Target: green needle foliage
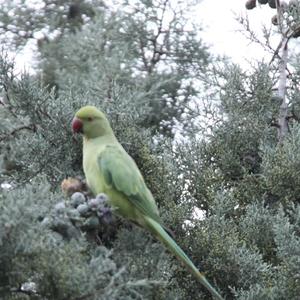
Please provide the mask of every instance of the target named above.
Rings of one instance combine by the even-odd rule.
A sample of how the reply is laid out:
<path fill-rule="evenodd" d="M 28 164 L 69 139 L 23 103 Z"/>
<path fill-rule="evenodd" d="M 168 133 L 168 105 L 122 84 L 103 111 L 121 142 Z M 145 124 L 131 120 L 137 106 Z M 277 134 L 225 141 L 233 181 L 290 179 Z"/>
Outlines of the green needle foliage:
<path fill-rule="evenodd" d="M 70 124 L 74 114 L 81 106 L 88 104 L 97 106 L 106 113 L 119 140 L 137 163 L 159 206 L 163 221 L 175 234 L 175 239 L 197 266 L 226 299 L 298 299 L 300 292 L 300 208 L 299 204 L 300 168 L 299 86 L 299 55 L 295 54 L 290 62 L 293 66 L 287 93 L 289 130 L 282 142 L 278 144 L 277 125 L 281 100 L 275 92 L 277 81 L 277 67 L 259 62 L 246 72 L 228 61 L 213 58 L 199 36 L 200 29 L 188 21 L 188 7 L 182 3 L 174 7 L 171 1 L 125 1 L 113 7 L 104 1 L 44 1 L 39 10 L 33 10 L 26 1 L 7 1 L 0 6 L 1 36 L 7 48 L 19 50 L 28 43 L 37 43 L 35 68 L 29 74 L 17 72 L 15 64 L 3 52 L 0 61 L 0 184 L 0 299 L 7 299 L 189 299 L 211 299 L 209 295 L 155 239 L 140 228 L 110 215 L 106 207 L 96 211 L 92 206 L 94 199 L 84 191 L 66 196 L 60 189 L 63 178 L 82 176 L 81 138 L 72 135 Z M 197 209 L 201 209 L 201 217 L 196 216 Z"/>

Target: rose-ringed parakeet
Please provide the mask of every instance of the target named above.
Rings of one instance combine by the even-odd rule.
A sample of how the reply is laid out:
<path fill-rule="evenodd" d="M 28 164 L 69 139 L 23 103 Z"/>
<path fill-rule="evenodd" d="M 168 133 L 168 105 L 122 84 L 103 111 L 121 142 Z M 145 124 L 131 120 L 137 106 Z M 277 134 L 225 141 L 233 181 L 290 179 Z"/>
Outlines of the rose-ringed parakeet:
<path fill-rule="evenodd" d="M 211 293 L 216 299 L 223 299 L 220 295 L 199 271 L 188 257 L 167 232 L 161 220 L 156 203 L 150 191 L 147 187 L 141 174 L 133 159 L 126 152 L 115 136 L 111 127 L 105 115 L 94 106 L 84 106 L 76 113 L 72 123 L 72 128 L 74 132 L 83 134 L 83 167 L 88 186 L 94 194 L 105 193 L 108 197 L 109 203 L 117 214 L 138 224 L 148 230 L 170 250 L 185 266 Z"/>

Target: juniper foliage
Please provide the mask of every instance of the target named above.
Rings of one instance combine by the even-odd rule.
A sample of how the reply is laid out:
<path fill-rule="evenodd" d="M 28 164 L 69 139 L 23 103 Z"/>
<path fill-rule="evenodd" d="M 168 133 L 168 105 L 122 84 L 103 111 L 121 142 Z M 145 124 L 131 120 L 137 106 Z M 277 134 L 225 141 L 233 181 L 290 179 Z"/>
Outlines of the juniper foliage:
<path fill-rule="evenodd" d="M 50 23 L 60 32 L 59 38 L 55 37 L 39 45 L 39 63 L 35 73 L 16 75 L 14 64 L 3 54 L 0 61 L 1 113 L 0 144 L 1 153 L 0 238 L 0 298 L 8 299 L 211 299 L 209 295 L 156 240 L 143 230 L 130 223 L 115 217 L 108 224 L 89 207 L 91 196 L 82 196 L 81 203 L 64 196 L 60 189 L 61 180 L 69 176 L 82 176 L 80 138 L 72 135 L 70 125 L 74 112 L 86 103 L 96 105 L 106 113 L 119 140 L 137 163 L 159 206 L 163 220 L 175 233 L 177 242 L 226 299 L 297 299 L 299 294 L 300 247 L 299 242 L 300 218 L 298 176 L 300 171 L 298 150 L 300 146 L 300 128 L 296 117 L 289 118 L 290 131 L 282 143 L 278 145 L 275 122 L 279 114 L 280 99 L 273 93 L 276 82 L 276 69 L 260 62 L 246 73 L 237 65 L 225 63 L 220 69 L 210 63 L 207 50 L 197 38 L 197 31 L 180 39 L 183 30 L 176 31 L 186 20 L 182 14 L 175 15 L 179 23 L 169 23 L 169 36 L 163 36 L 168 43 L 161 45 L 166 52 L 156 63 L 154 58 L 143 61 L 143 48 L 155 54 L 157 50 L 151 42 L 156 34 L 151 30 L 150 19 L 156 24 L 164 8 L 168 9 L 169 1 L 136 1 L 116 12 L 113 8 L 94 3 L 90 17 L 79 19 L 80 26 L 64 23 L 54 24 L 44 15 L 37 27 Z M 175 117 L 181 122 L 189 121 L 193 126 L 180 128 L 186 139 L 182 142 L 172 140 L 176 122 L 168 122 Z M 300 93 L 295 84 L 291 86 L 289 111 L 296 116 Z M 67 19 L 72 10 L 69 1 L 63 10 L 57 9 L 57 13 Z M 196 98 L 200 105 L 188 114 L 186 103 Z M 203 132 L 202 123 L 209 119 L 209 130 Z M 196 217 L 195 208 L 201 208 L 204 218 Z M 162 103 L 169 103 L 175 101 L 166 111 L 162 110 Z M 16 27 L 23 25 L 20 13 Z M 201 119 L 200 123 L 191 121 L 196 115 Z M 148 122 L 151 116 L 158 117 L 154 123 Z M 53 1 L 51 8 L 59 8 L 57 1 Z M 209 86 L 209 92 L 203 93 L 204 86 Z M 209 106 L 217 98 L 218 105 Z M 137 41 L 144 43 L 141 49 Z M 192 81 L 200 83 L 193 87 Z"/>

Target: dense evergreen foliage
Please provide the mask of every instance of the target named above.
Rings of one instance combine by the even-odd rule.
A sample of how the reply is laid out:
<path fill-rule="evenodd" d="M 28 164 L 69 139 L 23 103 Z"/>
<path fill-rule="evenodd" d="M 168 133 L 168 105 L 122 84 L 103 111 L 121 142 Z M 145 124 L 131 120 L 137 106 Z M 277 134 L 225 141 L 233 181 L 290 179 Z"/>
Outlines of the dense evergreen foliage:
<path fill-rule="evenodd" d="M 160 208 L 162 219 L 175 234 L 177 242 L 226 299 L 298 299 L 300 292 L 300 214 L 299 197 L 300 175 L 299 76 L 299 56 L 295 55 L 289 61 L 287 122 L 290 129 L 283 139 L 278 139 L 281 99 L 276 93 L 278 78 L 278 56 L 269 64 L 258 62 L 248 72 L 235 65 L 212 57 L 199 36 L 201 30 L 188 19 L 188 6 L 180 2 L 175 7 L 173 1 L 127 1 L 111 7 L 104 1 L 47 1 L 36 10 L 26 2 L 14 1 L 1 4 L 0 27 L 7 46 L 19 49 L 29 42 L 37 44 L 37 63 L 33 74 L 17 74 L 15 65 L 3 51 L 0 62 L 0 117 L 0 183 L 0 299 L 210 299 L 208 292 L 188 274 L 178 262 L 148 233 L 127 221 L 109 215 L 104 205 L 100 216 L 93 207 L 94 198 L 85 191 L 86 199 L 80 194 L 66 193 L 64 178 L 83 176 L 81 161 L 81 139 L 72 135 L 70 123 L 76 110 L 86 104 L 94 104 L 106 113 L 119 140 L 137 163 Z M 201 209 L 205 217 L 197 218 L 195 208 Z M 292 10 L 296 23 L 299 16 Z"/>

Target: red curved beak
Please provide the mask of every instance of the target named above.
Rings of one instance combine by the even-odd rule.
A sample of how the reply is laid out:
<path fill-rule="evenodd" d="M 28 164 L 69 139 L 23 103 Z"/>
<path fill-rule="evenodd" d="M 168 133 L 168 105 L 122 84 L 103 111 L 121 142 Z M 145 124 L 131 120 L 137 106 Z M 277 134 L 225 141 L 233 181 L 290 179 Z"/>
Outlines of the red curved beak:
<path fill-rule="evenodd" d="M 74 118 L 72 122 L 72 129 L 74 133 L 80 133 L 80 132 L 82 133 L 83 124 L 81 120 L 79 118 L 75 117 Z"/>

